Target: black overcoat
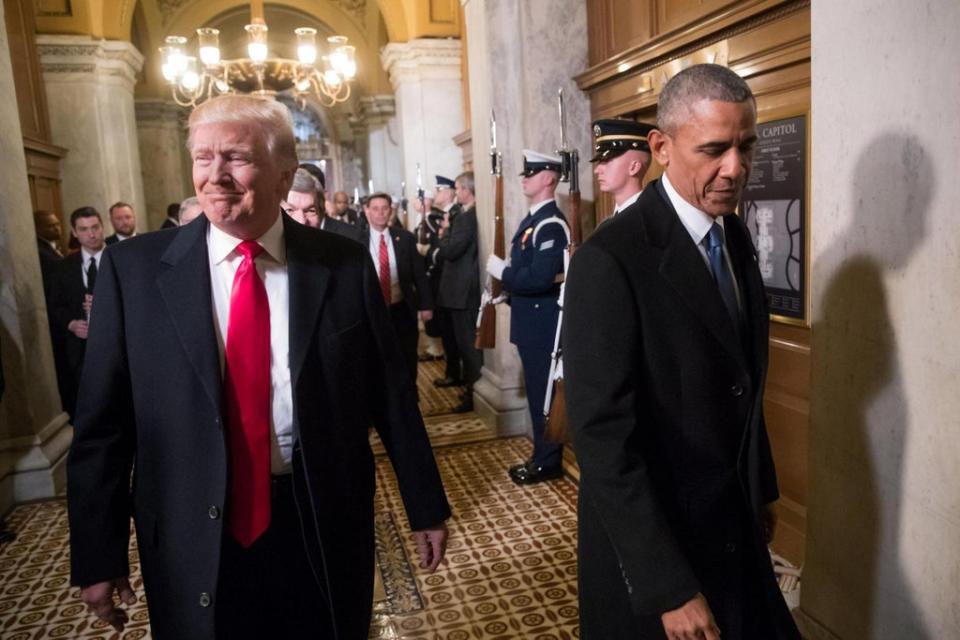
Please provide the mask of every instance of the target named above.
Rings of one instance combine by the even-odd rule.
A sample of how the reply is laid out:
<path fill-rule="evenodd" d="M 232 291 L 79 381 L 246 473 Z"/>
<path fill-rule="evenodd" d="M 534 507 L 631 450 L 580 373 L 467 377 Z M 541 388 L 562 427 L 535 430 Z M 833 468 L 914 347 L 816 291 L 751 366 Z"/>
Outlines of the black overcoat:
<path fill-rule="evenodd" d="M 581 623 L 584 639 L 663 638 L 660 614 L 680 606 L 700 591 L 705 594 L 726 638 L 799 638 L 776 586 L 765 545 L 761 541 L 757 516 L 761 506 L 777 499 L 778 491 L 762 410 L 768 339 L 766 298 L 747 229 L 735 215 L 725 217 L 727 246 L 740 288 L 746 324 L 741 342 L 704 260 L 659 184 L 647 186 L 637 203 L 597 229 L 572 259 L 565 291 L 563 342 L 568 411 L 581 477 L 579 519 Z M 753 630 L 743 619 L 770 621 Z"/>
<path fill-rule="evenodd" d="M 181 228 L 142 235 L 107 249 L 99 273 L 74 439 L 68 462 L 68 497 L 71 537 L 72 583 L 84 585 L 127 575 L 129 520 L 133 513 L 154 638 L 184 640 L 213 638 L 224 505 L 227 499 L 227 454 L 221 408 L 221 377 L 213 314 L 206 239 L 208 223 L 204 216 Z M 311 550 L 319 566 L 324 566 L 334 620 L 340 640 L 365 638 L 372 603 L 374 460 L 368 442 L 368 428 L 375 425 L 394 464 L 411 528 L 416 530 L 440 524 L 450 513 L 416 401 L 416 395 L 390 333 L 389 323 L 367 248 L 340 236 L 300 225 L 283 215 L 289 287 L 289 349 L 294 411 L 294 489 L 303 522 L 312 523 Z"/>

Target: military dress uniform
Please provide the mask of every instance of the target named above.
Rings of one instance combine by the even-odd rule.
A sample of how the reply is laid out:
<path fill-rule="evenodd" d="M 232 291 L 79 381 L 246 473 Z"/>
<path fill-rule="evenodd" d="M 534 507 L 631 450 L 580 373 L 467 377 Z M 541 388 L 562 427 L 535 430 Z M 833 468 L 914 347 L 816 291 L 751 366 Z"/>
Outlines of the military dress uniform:
<path fill-rule="evenodd" d="M 521 222 L 511 241 L 510 265 L 504 269 L 501 279 L 504 290 L 508 293 L 511 310 L 510 340 L 517 347 L 523 368 L 524 380 L 534 437 L 534 451 L 531 460 L 510 470 L 510 475 L 516 483 L 525 484 L 555 478 L 561 475 L 562 444 L 547 442 L 544 436 L 545 420 L 543 409 L 548 381 L 551 357 L 560 309 L 558 301 L 564 268 L 564 253 L 569 242 L 569 226 L 554 199 L 536 204 Z M 524 169 L 521 175 L 529 176 L 543 170 L 560 171 L 560 159 L 525 150 Z"/>

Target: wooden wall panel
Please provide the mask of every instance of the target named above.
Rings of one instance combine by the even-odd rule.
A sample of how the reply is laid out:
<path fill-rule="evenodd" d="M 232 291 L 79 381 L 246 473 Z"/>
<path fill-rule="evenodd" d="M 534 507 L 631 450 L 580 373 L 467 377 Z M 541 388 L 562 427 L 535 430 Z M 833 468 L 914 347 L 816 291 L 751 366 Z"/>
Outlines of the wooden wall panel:
<path fill-rule="evenodd" d="M 714 12 L 738 3 L 730 0 L 656 0 L 657 34 L 667 33 L 704 19 Z"/>
<path fill-rule="evenodd" d="M 588 0 L 588 49 L 589 65 L 594 65 L 608 58 L 618 51 L 623 51 L 640 45 L 654 36 L 653 23 L 654 9 L 653 0 Z"/>

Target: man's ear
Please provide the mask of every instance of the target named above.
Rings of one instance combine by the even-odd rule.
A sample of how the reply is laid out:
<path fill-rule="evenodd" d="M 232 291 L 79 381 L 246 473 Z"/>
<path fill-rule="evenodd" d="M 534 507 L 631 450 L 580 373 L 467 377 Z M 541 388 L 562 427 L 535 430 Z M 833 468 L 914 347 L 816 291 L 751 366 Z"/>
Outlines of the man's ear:
<path fill-rule="evenodd" d="M 649 132 L 647 137 L 653 158 L 656 159 L 659 164 L 665 168 L 669 165 L 670 156 L 672 144 L 668 135 L 659 130 L 655 129 Z"/>

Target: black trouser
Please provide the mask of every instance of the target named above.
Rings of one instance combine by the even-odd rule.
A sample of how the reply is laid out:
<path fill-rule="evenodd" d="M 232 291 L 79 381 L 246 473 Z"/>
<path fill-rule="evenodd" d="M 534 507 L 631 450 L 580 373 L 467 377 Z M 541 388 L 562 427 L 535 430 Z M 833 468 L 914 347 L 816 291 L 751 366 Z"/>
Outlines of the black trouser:
<path fill-rule="evenodd" d="M 271 522 L 265 533 L 245 550 L 233 538 L 225 526 L 215 607 L 217 640 L 228 640 L 252 638 L 305 638 L 325 640 L 333 637 L 328 599 L 318 585 L 314 570 L 322 577 L 322 566 L 312 567 L 305 548 L 303 533 L 293 494 L 292 476 L 274 476 L 272 485 Z M 316 535 L 306 522 L 308 534 Z"/>
<path fill-rule="evenodd" d="M 416 387 L 417 375 L 418 355 L 417 351 L 419 334 L 416 315 L 411 313 L 405 301 L 390 306 L 390 317 L 404 362 L 414 384 Z"/>
<path fill-rule="evenodd" d="M 477 309 L 446 309 L 450 316 L 453 335 L 462 365 L 462 379 L 469 388 L 479 379 L 482 360 L 482 353 L 475 346 Z"/>
<path fill-rule="evenodd" d="M 440 329 L 440 336 L 444 353 L 445 361 L 445 377 L 456 380 L 460 380 L 462 375 L 461 359 L 454 332 L 451 314 L 451 310 L 447 308 L 438 307 L 435 312 L 437 316 Z"/>

